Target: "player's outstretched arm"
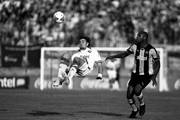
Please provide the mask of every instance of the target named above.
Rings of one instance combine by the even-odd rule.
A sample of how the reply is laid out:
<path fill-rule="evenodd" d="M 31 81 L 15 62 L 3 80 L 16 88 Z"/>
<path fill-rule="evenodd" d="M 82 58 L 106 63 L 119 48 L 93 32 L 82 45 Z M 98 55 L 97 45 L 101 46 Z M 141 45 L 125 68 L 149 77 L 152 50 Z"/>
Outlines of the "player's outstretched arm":
<path fill-rule="evenodd" d="M 160 69 L 160 60 L 158 59 L 157 58 L 154 62 L 153 66 L 154 70 L 154 75 L 153 73 L 152 79 L 151 77 L 153 84 L 152 82 L 153 86 L 156 86 L 157 84 L 156 78 L 158 73 Z"/>
<path fill-rule="evenodd" d="M 128 50 L 126 51 L 112 56 L 108 56 L 106 59 L 106 60 L 116 58 L 123 58 L 129 56 L 131 54 L 133 54 Z"/>

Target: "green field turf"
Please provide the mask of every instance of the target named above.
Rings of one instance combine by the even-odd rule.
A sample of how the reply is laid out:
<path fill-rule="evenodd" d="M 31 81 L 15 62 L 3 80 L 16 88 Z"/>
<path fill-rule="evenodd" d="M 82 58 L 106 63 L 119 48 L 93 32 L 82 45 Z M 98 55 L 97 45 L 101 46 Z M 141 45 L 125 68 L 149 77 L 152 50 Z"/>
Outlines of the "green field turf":
<path fill-rule="evenodd" d="M 0 89 L 0 120 L 129 120 L 128 116 L 130 112 L 130 108 L 126 100 L 126 94 L 125 92 L 98 90 L 92 90 L 90 91 L 86 90 L 82 91 L 56 90 L 43 91 L 43 92 L 36 90 L 37 91 L 27 90 L 4 90 Z M 142 119 L 145 120 L 180 120 L 180 91 L 169 92 L 165 93 L 154 92 L 145 91 L 144 95 L 147 106 L 147 111 L 145 115 Z"/>

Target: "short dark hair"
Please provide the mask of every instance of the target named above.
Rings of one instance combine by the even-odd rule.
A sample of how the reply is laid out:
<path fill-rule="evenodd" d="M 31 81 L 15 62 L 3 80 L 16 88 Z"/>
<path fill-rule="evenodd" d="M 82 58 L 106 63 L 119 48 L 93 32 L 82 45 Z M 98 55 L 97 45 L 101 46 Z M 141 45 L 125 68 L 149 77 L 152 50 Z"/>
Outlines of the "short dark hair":
<path fill-rule="evenodd" d="M 91 45 L 91 39 L 89 37 L 85 36 L 80 36 L 80 39 L 85 39 L 87 43 L 88 42 L 89 43 L 88 46 L 89 48 Z"/>
<path fill-rule="evenodd" d="M 148 32 L 144 31 L 139 31 L 138 34 L 142 34 L 145 35 L 146 39 L 148 39 Z"/>

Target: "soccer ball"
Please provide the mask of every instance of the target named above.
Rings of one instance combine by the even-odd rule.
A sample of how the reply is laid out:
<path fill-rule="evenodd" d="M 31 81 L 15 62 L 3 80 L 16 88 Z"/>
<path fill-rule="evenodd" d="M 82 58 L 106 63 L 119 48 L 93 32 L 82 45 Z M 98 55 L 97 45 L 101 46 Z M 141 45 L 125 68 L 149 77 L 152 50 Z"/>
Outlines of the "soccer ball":
<path fill-rule="evenodd" d="M 64 21 L 64 13 L 60 11 L 58 11 L 54 13 L 54 17 L 56 22 L 59 23 L 63 23 Z"/>

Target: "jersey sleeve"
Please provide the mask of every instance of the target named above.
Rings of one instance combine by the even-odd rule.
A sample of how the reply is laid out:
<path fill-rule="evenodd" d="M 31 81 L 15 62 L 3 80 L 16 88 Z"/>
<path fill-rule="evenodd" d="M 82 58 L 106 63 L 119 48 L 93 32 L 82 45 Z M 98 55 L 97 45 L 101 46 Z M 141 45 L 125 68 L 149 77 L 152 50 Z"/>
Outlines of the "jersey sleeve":
<path fill-rule="evenodd" d="M 133 44 L 126 50 L 132 54 L 135 53 L 136 49 L 137 49 L 137 45 Z"/>
<path fill-rule="evenodd" d="M 153 60 L 157 60 L 160 59 L 159 55 L 156 49 L 154 48 L 152 48 L 149 52 L 150 55 L 152 56 Z"/>

